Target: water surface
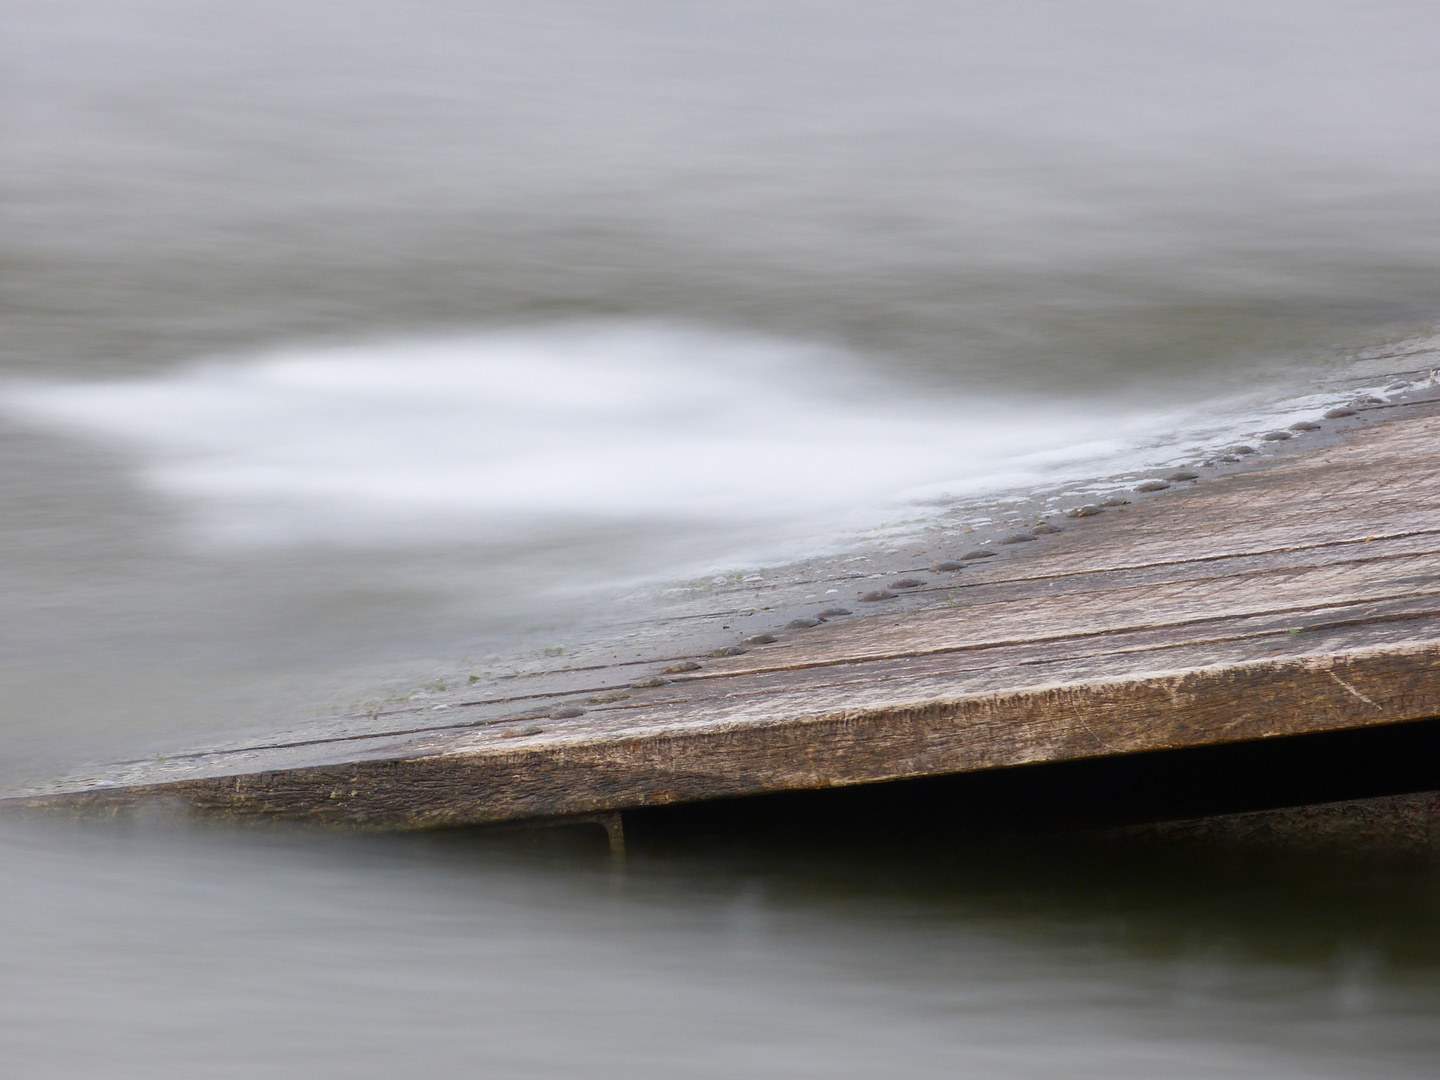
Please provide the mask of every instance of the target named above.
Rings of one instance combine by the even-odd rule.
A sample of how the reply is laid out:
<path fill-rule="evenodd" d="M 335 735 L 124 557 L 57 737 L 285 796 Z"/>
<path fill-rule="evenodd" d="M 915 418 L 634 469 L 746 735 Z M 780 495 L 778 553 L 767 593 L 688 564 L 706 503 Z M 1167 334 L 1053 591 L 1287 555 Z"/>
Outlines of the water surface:
<path fill-rule="evenodd" d="M 0 1 L 0 598 L 4 784 L 261 729 L 375 693 L 404 692 L 467 658 L 532 652 L 670 580 L 753 568 L 874 538 L 959 501 L 1167 462 L 1319 405 L 1357 351 L 1430 331 L 1440 309 L 1440 80 L 1431 54 L 1440 16 L 1419 4 L 569 3 Z M 1195 1075 L 1418 1075 L 1429 974 L 1400 976 L 1335 938 L 1297 969 L 1224 949 L 1205 969 L 1244 992 L 1203 995 L 1190 1021 L 1163 1019 L 1151 993 L 1180 961 L 1140 959 L 1112 937 L 1012 938 L 961 902 L 936 922 L 894 891 L 843 914 L 829 893 L 767 907 L 759 937 L 732 934 L 723 865 L 697 857 L 620 886 L 593 867 L 344 842 L 17 831 L 6 832 L 9 944 L 6 1033 L 24 1075 L 231 1072 L 329 1067 L 386 1075 L 388 1046 L 443 1069 L 606 1075 L 626 1062 L 665 1075 L 950 1073 Z M 1335 1020 L 1348 971 L 1364 968 L 1370 1012 Z M 93 1039 L 60 1041 L 75 1001 L 94 1004 Z M 1072 878 L 1017 885 L 1020 897 L 1069 895 Z M 1181 936 L 1190 916 L 1177 906 L 1152 917 Z"/>

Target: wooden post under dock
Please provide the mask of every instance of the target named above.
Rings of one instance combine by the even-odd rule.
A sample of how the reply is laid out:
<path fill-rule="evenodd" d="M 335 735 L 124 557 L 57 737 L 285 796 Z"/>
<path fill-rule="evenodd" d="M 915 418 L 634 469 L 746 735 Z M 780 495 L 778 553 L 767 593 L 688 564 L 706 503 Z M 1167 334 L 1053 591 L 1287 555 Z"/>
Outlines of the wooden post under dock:
<path fill-rule="evenodd" d="M 599 815 L 632 808 L 758 793 L 811 789 L 1383 725 L 1440 717 L 1440 402 L 1414 401 L 1332 438 L 1249 466 L 1204 471 L 1199 479 L 1072 522 L 1012 556 L 978 560 L 948 578 L 932 572 L 898 604 L 854 604 L 860 582 L 847 581 L 843 600 L 857 612 L 728 656 L 699 656 L 700 668 L 647 679 L 666 665 L 684 669 L 697 653 L 657 654 L 645 672 L 616 660 L 535 680 L 524 701 L 467 700 L 461 688 L 440 712 L 433 705 L 354 717 L 316 738 L 279 740 L 132 764 L 10 803 L 107 811 L 157 799 L 212 813 L 400 829 Z"/>

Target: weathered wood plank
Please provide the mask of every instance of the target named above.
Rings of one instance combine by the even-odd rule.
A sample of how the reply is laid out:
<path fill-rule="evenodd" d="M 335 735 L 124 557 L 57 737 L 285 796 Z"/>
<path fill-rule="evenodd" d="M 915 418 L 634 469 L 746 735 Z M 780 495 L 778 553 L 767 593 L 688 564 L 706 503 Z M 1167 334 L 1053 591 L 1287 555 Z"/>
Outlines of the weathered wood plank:
<path fill-rule="evenodd" d="M 780 790 L 912 777 L 1422 719 L 1440 714 L 1440 646 L 1429 645 L 1328 657 L 1230 665 L 1134 679 L 1039 686 L 1011 693 L 938 698 L 919 686 L 912 700 L 839 708 L 827 699 L 816 712 L 794 712 L 801 703 L 787 695 L 768 709 L 721 707 L 703 721 L 670 713 L 611 731 L 568 732 L 498 743 L 475 737 L 437 750 L 418 743 L 403 751 L 346 763 L 177 781 L 145 787 L 98 790 L 70 797 L 75 805 L 91 809 L 129 805 L 138 799 L 173 799 L 196 809 L 247 815 L 297 817 L 383 828 L 412 828 L 541 817 Z"/>
<path fill-rule="evenodd" d="M 1440 716 L 1440 409 L 1431 403 L 1327 445 L 1108 511 L 1013 557 L 983 561 L 954 576 L 920 572 L 926 583 L 904 597 L 905 611 L 828 622 L 643 688 L 628 685 L 667 661 L 695 657 L 697 640 L 681 618 L 650 632 L 676 642 L 634 662 L 602 660 L 507 682 L 506 691 L 345 718 L 323 731 L 123 765 L 24 803 L 105 811 L 159 798 L 211 813 L 305 819 L 380 828 L 410 828 L 580 814 L 714 797 L 868 782 L 1403 722 Z M 801 583 L 857 591 L 869 582 L 832 572 Z"/>

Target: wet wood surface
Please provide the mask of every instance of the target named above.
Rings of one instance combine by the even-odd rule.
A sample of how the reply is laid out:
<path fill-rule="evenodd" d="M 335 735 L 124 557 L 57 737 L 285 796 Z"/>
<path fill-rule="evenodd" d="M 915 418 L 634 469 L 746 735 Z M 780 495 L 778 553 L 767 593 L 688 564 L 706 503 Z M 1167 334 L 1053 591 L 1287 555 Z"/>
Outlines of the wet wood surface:
<path fill-rule="evenodd" d="M 737 655 L 713 657 L 694 634 L 646 655 L 645 663 L 600 660 L 549 671 L 504 695 L 455 693 L 443 703 L 342 717 L 322 731 L 123 765 L 23 802 L 105 811 L 157 800 L 222 815 L 295 818 L 376 828 L 417 828 L 588 814 L 717 797 L 878 781 L 1404 722 L 1440 716 L 1440 404 L 1422 402 L 1321 445 L 1235 472 L 1215 471 L 1043 534 L 1017 557 L 974 560 L 961 572 L 917 572 L 924 581 L 895 602 L 857 603 L 864 582 L 836 597 L 856 614 L 786 631 Z"/>

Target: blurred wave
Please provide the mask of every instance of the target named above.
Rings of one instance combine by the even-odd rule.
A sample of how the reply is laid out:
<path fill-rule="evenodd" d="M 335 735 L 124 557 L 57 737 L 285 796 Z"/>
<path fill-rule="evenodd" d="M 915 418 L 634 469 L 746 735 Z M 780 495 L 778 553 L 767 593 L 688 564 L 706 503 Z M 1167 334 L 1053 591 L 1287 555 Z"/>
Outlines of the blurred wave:
<path fill-rule="evenodd" d="M 456 337 L 290 347 L 243 359 L 186 366 L 153 378 L 86 382 L 14 383 L 0 389 L 0 407 L 44 424 L 128 447 L 140 480 L 189 509 L 202 536 L 221 543 L 276 544 L 317 541 L 352 545 L 524 539 L 527 530 L 588 523 L 723 525 L 763 548 L 767 528 L 829 542 L 838 529 L 872 526 L 916 505 L 1099 476 L 1181 455 L 1199 441 L 1230 436 L 1237 420 L 1214 401 L 1159 408 L 1100 401 L 921 394 L 868 376 L 857 359 L 833 348 L 739 332 L 638 323 L 611 322 L 508 329 Z"/>

